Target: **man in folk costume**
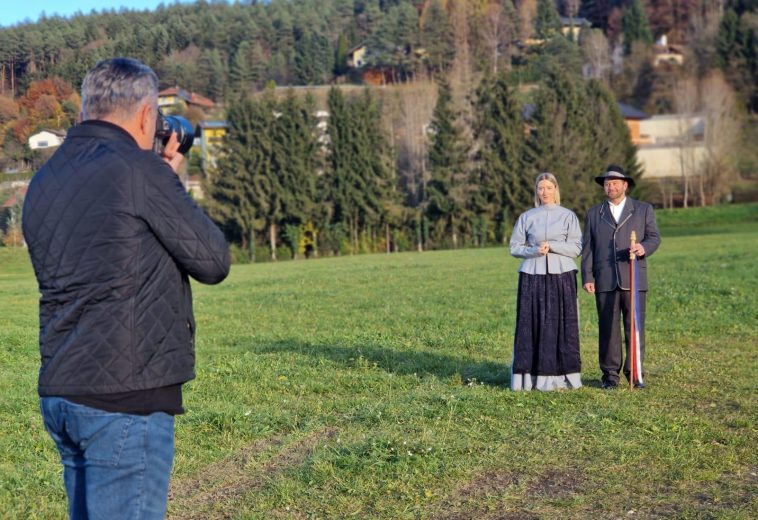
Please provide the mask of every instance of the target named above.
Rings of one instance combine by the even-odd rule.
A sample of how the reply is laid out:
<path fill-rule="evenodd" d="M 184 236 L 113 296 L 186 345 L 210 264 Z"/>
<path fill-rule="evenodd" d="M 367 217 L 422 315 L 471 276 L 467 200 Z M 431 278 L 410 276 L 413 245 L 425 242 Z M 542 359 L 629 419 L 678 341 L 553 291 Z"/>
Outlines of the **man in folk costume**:
<path fill-rule="evenodd" d="M 630 349 L 632 342 L 630 330 L 633 310 L 630 304 L 630 254 L 635 255 L 638 266 L 636 280 L 637 334 L 640 357 L 638 366 L 642 367 L 645 348 L 644 332 L 646 293 L 648 288 L 646 259 L 658 249 L 661 240 L 652 205 L 625 196 L 628 188 L 634 185 L 634 179 L 625 175 L 624 170 L 616 165 L 609 165 L 603 175 L 594 178 L 603 187 L 607 200 L 589 210 L 585 220 L 581 267 L 583 287 L 588 293 L 595 295 L 599 324 L 599 363 L 602 374 L 602 389 L 612 389 L 618 386 L 622 362 L 625 376 L 630 378 Z M 623 315 L 627 359 L 622 359 L 620 328 L 619 324 Z M 634 387 L 644 388 L 643 369 L 635 379 Z M 632 230 L 636 233 L 636 243 L 631 243 Z"/>

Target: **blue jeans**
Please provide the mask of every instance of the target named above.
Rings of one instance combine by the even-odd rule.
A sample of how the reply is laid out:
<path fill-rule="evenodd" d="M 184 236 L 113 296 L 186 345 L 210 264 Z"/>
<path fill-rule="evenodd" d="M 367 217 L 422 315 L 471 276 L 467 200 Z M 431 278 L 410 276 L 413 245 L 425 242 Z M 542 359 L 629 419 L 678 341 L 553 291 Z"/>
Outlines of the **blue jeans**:
<path fill-rule="evenodd" d="M 64 469 L 64 482 L 69 503 L 68 512 L 70 519 L 77 520 L 119 519 L 148 520 L 164 518 L 167 504 L 168 488 L 174 453 L 174 416 L 160 412 L 144 415 L 137 415 L 108 412 L 73 403 L 59 397 L 41 397 L 40 405 L 45 427 L 57 446 Z"/>

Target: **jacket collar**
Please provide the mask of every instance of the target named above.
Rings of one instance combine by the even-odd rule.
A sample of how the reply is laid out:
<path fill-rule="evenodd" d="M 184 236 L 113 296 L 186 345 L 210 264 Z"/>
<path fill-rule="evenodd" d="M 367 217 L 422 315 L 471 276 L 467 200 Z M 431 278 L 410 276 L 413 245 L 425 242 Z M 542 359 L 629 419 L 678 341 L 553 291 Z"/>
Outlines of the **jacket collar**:
<path fill-rule="evenodd" d="M 610 210 L 610 203 L 607 199 L 601 204 L 600 211 L 600 219 L 614 228 L 619 227 L 625 223 L 634 212 L 635 205 L 635 201 L 627 195 L 625 204 L 620 217 L 619 223 L 617 224 Z"/>
<path fill-rule="evenodd" d="M 126 130 L 119 126 L 108 121 L 92 119 L 84 121 L 76 125 L 69 130 L 67 134 L 67 139 L 74 137 L 97 138 L 111 140 L 118 140 L 138 146 L 136 140 Z"/>

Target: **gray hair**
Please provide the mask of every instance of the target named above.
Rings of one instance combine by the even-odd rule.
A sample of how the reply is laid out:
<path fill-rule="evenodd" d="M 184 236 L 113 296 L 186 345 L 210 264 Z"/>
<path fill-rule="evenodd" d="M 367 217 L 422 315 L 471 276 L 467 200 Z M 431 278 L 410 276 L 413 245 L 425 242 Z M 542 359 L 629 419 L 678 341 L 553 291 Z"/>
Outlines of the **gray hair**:
<path fill-rule="evenodd" d="M 560 191 L 558 182 L 554 174 L 548 172 L 544 172 L 537 175 L 535 182 L 534 189 L 534 199 L 535 207 L 538 207 L 542 205 L 541 201 L 538 194 L 538 186 L 541 181 L 546 180 L 550 182 L 554 185 L 556 189 L 555 196 L 555 203 L 560 206 Z"/>
<path fill-rule="evenodd" d="M 88 72 L 82 84 L 81 94 L 82 106 L 82 119 L 102 119 L 108 116 L 126 117 L 134 113 L 142 101 L 149 97 L 156 97 L 158 92 L 158 78 L 151 68 L 137 60 L 129 58 L 114 58 L 100 62 Z"/>

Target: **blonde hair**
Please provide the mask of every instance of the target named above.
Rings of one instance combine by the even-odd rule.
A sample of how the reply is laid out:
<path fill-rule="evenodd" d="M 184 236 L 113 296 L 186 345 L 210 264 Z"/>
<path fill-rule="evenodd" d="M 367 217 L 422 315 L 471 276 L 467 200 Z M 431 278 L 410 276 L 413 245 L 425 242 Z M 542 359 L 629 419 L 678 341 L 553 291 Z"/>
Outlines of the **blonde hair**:
<path fill-rule="evenodd" d="M 555 187 L 555 204 L 560 205 L 560 191 L 558 182 L 556 178 L 552 173 L 548 172 L 544 172 L 537 175 L 535 182 L 534 189 L 534 197 L 535 207 L 538 207 L 542 205 L 541 201 L 538 194 L 538 186 L 541 181 L 546 180 L 552 183 Z"/>

